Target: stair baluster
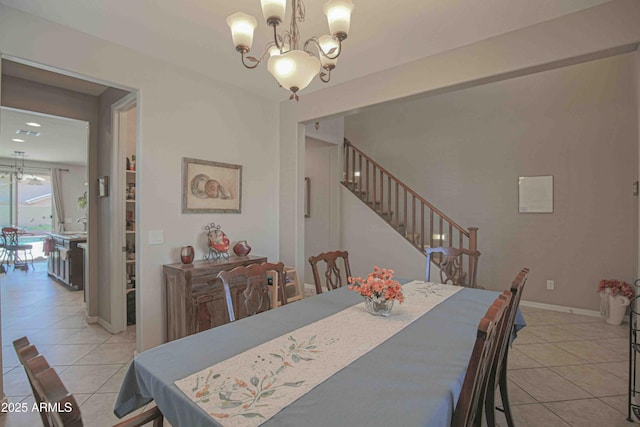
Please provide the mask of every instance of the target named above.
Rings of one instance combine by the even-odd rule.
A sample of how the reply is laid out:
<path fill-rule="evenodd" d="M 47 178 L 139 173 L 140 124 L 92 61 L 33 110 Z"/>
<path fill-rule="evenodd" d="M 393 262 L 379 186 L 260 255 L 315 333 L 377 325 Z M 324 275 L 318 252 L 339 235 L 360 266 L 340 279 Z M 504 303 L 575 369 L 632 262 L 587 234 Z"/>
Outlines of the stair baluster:
<path fill-rule="evenodd" d="M 424 254 L 424 249 L 428 246 L 433 247 L 446 245 L 453 247 L 455 241 L 459 247 L 477 251 L 477 227 L 470 227 L 466 230 L 453 221 L 377 163 L 345 139 L 344 152 L 344 185 L 409 241 L 419 251 Z M 387 183 L 385 196 L 385 176 Z M 473 268 L 470 261 L 468 269 Z M 425 217 L 428 213 L 428 223 Z"/>

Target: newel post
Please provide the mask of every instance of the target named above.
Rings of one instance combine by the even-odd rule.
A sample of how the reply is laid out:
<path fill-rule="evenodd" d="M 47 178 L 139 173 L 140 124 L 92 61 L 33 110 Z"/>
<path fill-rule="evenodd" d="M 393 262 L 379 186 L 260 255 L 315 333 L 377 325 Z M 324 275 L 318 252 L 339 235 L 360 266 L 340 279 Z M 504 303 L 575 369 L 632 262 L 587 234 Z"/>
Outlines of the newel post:
<path fill-rule="evenodd" d="M 477 251 L 477 235 L 478 227 L 468 227 L 469 235 L 469 251 Z M 469 264 L 468 269 L 469 273 L 469 277 L 474 277 L 475 272 L 471 270 L 475 267 L 471 258 L 469 258 Z M 476 261 L 475 265 L 477 265 Z"/>

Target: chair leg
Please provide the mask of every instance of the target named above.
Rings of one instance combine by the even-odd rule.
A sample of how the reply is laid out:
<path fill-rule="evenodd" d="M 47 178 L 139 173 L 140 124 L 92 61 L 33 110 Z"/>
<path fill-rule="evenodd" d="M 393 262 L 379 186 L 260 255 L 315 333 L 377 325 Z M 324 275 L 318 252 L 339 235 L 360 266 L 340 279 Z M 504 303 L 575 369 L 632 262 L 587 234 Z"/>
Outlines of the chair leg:
<path fill-rule="evenodd" d="M 508 427 L 514 427 L 514 423 L 510 408 L 507 386 L 507 377 L 506 360 L 505 356 L 505 362 L 502 367 L 499 377 L 499 386 L 503 408 Z"/>
<path fill-rule="evenodd" d="M 487 392 L 485 398 L 485 409 L 486 415 L 487 427 L 496 427 L 495 418 L 495 389 L 492 387 L 488 387 Z M 491 385 L 495 384 L 495 382 L 491 377 L 489 383 Z"/>

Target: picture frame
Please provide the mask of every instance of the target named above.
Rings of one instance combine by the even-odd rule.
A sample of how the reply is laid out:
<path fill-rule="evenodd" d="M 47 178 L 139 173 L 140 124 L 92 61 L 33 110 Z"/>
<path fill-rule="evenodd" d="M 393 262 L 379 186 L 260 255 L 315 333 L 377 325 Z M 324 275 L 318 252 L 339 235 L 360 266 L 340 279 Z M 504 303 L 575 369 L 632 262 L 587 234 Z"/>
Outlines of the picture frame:
<path fill-rule="evenodd" d="M 242 166 L 233 164 L 190 158 L 183 158 L 182 163 L 182 213 L 188 214 L 195 213 L 241 213 L 242 187 Z"/>
<path fill-rule="evenodd" d="M 97 191 L 98 197 L 108 197 L 109 195 L 109 177 L 107 176 L 101 176 L 103 177 L 98 177 L 97 182 Z"/>
<path fill-rule="evenodd" d="M 554 213 L 553 194 L 553 176 L 519 176 L 518 181 L 519 192 L 518 209 L 519 213 Z"/>

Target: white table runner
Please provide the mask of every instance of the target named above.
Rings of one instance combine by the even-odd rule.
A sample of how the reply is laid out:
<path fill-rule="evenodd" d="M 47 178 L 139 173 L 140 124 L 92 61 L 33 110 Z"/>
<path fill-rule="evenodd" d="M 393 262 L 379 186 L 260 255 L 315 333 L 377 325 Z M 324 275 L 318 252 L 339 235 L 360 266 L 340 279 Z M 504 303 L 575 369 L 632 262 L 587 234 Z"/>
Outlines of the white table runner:
<path fill-rule="evenodd" d="M 462 289 L 454 286 L 415 281 L 403 285 L 404 304 L 395 303 L 391 316 L 386 318 L 373 316 L 365 311 L 362 304 L 357 304 L 333 315 L 281 336 L 194 374 L 175 382 L 176 386 L 201 408 L 225 427 L 240 426 L 258 426 L 337 372 L 391 337 L 440 303 Z"/>

